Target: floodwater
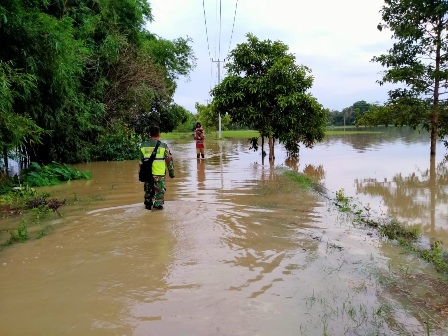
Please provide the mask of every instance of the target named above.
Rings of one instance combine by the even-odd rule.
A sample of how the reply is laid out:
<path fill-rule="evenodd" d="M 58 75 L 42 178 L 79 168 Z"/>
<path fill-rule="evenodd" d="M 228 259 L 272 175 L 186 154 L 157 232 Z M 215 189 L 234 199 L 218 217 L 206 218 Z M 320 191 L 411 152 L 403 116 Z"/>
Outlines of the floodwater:
<path fill-rule="evenodd" d="M 439 147 L 439 158 L 430 165 L 428 139 L 418 133 L 395 131 L 387 133 L 332 137 L 312 149 L 302 149 L 299 161 L 287 160 L 281 146 L 277 146 L 275 165 L 262 164 L 260 153 L 251 151 L 246 140 L 207 141 L 205 161 L 195 159 L 194 143 L 190 140 L 169 141 L 176 163 L 176 178 L 168 179 L 165 209 L 161 211 L 144 210 L 142 184 L 137 181 L 137 161 L 92 163 L 75 166 L 92 173 L 93 178 L 46 189 L 55 197 L 67 199 L 67 205 L 60 208 L 60 215 L 48 219 L 55 229 L 43 238 L 13 245 L 0 252 L 0 335 L 251 335 L 446 335 L 448 331 L 448 288 L 429 265 L 395 245 L 380 238 L 375 231 L 353 226 L 350 216 L 339 212 L 331 201 L 337 191 L 343 189 L 346 196 L 370 205 L 372 212 L 396 217 L 413 225 L 420 225 L 428 239 L 448 242 L 447 183 L 446 164 L 442 161 L 443 147 Z M 282 176 L 281 166 L 308 174 L 321 184 L 326 194 L 302 190 Z"/>

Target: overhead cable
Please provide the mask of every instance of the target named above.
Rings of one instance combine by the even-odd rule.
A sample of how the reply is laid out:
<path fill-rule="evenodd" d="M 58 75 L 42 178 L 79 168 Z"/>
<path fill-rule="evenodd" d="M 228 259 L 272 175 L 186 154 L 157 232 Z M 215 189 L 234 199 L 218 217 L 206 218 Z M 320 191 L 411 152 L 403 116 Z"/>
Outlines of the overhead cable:
<path fill-rule="evenodd" d="M 233 23 L 232 28 L 230 40 L 229 46 L 229 50 L 228 53 L 230 53 L 230 51 L 233 35 L 235 23 L 236 16 L 238 5 L 238 0 L 236 0 L 236 4 L 235 7 Z"/>
<path fill-rule="evenodd" d="M 222 0 L 220 0 L 219 15 L 219 43 L 218 54 L 218 58 L 220 57 L 221 51 L 221 36 L 222 18 Z"/>
<path fill-rule="evenodd" d="M 203 10 L 205 26 L 206 34 L 207 43 L 209 58 L 211 59 L 210 47 L 209 42 L 208 33 L 207 24 L 205 8 L 205 0 L 202 1 L 203 6 Z"/>

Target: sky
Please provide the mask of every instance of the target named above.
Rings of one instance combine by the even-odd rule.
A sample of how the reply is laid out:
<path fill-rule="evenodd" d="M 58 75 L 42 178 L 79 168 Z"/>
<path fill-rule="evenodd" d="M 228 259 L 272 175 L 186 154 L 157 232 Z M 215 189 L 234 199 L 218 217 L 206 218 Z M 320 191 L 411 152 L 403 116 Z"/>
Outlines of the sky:
<path fill-rule="evenodd" d="M 324 108 L 340 111 L 358 101 L 363 100 L 369 103 L 384 103 L 390 86 L 381 86 L 375 81 L 380 80 L 383 69 L 379 63 L 371 62 L 372 57 L 386 53 L 392 45 L 391 33 L 387 31 L 380 32 L 376 27 L 381 21 L 380 11 L 384 3 L 384 0 L 220 0 L 149 0 L 154 20 L 145 27 L 160 37 L 171 40 L 181 37 L 190 37 L 193 41 L 191 45 L 197 60 L 197 65 L 188 78 L 180 77 L 174 98 L 175 102 L 196 114 L 195 103 L 205 104 L 211 100 L 210 91 L 217 83 L 225 77 L 224 61 L 229 53 L 236 45 L 247 41 L 246 34 L 251 33 L 261 40 L 281 41 L 289 47 L 289 52 L 294 53 L 296 57 L 296 63 L 310 67 L 314 82 L 310 92 Z"/>

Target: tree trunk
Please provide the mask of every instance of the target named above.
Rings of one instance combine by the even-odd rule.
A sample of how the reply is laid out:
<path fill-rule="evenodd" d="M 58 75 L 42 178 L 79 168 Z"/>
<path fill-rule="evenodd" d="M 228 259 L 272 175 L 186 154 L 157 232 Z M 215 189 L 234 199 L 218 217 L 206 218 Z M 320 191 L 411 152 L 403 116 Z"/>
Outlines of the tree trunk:
<path fill-rule="evenodd" d="M 441 55 L 441 35 L 443 27 L 442 24 L 442 20 L 439 20 L 439 24 L 437 30 L 437 42 L 435 64 L 435 76 L 434 87 L 433 104 L 433 108 L 431 120 L 431 135 L 430 156 L 436 156 L 436 149 L 438 134 L 439 109 L 439 94 L 440 80 L 439 75 Z"/>
<path fill-rule="evenodd" d="M 4 162 L 5 172 L 5 176 L 8 176 L 9 172 L 9 165 L 8 156 L 8 152 L 6 148 L 7 147 L 3 147 L 3 149 L 2 153 Z"/>
<path fill-rule="evenodd" d="M 269 151 L 269 161 L 273 161 L 275 159 L 274 148 L 274 141 L 275 141 L 273 137 L 271 136 L 268 137 Z"/>
<path fill-rule="evenodd" d="M 436 173 L 435 156 L 431 156 L 430 159 L 430 175 L 429 182 L 430 200 L 430 204 L 431 208 L 430 213 L 430 231 L 433 237 L 436 237 L 435 222 L 436 222 L 435 218 L 436 200 L 436 194 L 437 194 L 436 190 L 437 184 L 436 177 Z"/>
<path fill-rule="evenodd" d="M 262 157 L 263 159 L 265 155 L 264 146 L 264 136 L 261 136 L 261 142 L 262 140 L 261 145 L 261 149 Z"/>
<path fill-rule="evenodd" d="M 261 147 L 262 161 L 262 165 L 264 165 L 265 154 L 264 147 L 264 137 L 265 136 L 261 135 Z"/>

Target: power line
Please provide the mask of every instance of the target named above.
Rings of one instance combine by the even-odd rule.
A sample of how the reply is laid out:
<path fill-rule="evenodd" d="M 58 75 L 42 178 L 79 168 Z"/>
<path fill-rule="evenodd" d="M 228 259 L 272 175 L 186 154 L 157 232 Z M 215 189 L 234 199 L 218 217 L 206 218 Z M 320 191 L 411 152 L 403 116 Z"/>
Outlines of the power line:
<path fill-rule="evenodd" d="M 236 2 L 234 14 L 234 18 L 232 28 L 230 40 L 229 46 L 229 50 L 228 53 L 230 53 L 230 49 L 232 41 L 234 29 L 236 17 L 237 10 L 238 4 L 238 0 L 236 0 Z"/>
<path fill-rule="evenodd" d="M 214 58 L 218 57 L 217 56 L 217 48 L 218 44 L 217 41 L 219 38 L 219 29 L 215 29 L 214 32 L 214 39 L 213 43 L 214 49 Z M 218 7 L 218 0 L 215 0 L 215 23 L 219 22 L 218 21 L 218 12 L 219 14 Z"/>
<path fill-rule="evenodd" d="M 208 49 L 209 57 L 211 60 L 211 56 L 209 42 L 208 33 L 206 17 L 205 6 L 205 0 L 203 0 L 202 5 L 203 3 L 203 10 L 205 26 L 206 34 L 207 43 Z"/>
<path fill-rule="evenodd" d="M 222 18 L 222 0 L 220 0 L 219 15 L 219 43 L 218 54 L 218 58 L 220 57 L 221 49 L 221 36 Z"/>

